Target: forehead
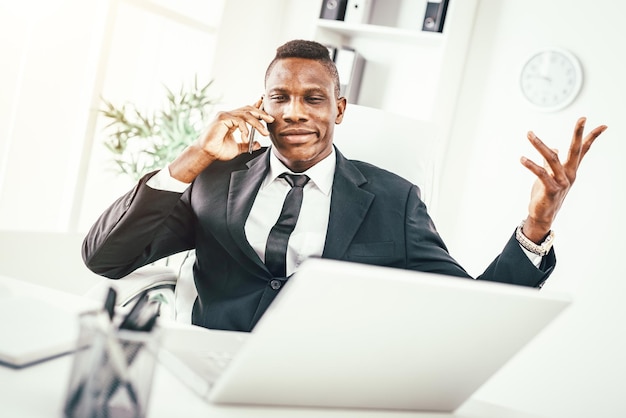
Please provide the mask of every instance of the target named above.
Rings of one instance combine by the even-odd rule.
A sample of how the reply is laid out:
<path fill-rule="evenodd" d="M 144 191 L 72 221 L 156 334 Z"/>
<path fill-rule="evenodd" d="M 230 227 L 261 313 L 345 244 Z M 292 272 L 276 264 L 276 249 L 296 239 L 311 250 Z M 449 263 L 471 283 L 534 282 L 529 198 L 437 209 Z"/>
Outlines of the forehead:
<path fill-rule="evenodd" d="M 266 82 L 266 88 L 268 91 L 274 89 L 320 89 L 331 92 L 334 87 L 334 81 L 326 67 L 319 62 L 311 59 L 295 58 L 287 58 L 277 61 L 268 75 Z"/>

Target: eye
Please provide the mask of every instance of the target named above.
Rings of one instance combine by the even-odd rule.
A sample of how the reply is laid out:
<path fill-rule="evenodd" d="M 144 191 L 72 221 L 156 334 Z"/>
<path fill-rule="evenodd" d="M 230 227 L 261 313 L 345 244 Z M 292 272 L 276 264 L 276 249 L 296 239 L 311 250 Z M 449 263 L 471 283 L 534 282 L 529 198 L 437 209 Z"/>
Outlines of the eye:
<path fill-rule="evenodd" d="M 285 95 L 271 95 L 270 98 L 272 101 L 279 102 L 285 101 L 287 98 L 287 96 Z"/>
<path fill-rule="evenodd" d="M 318 96 L 310 96 L 305 99 L 310 103 L 315 104 L 317 104 L 322 102 L 326 99 L 324 97 Z"/>

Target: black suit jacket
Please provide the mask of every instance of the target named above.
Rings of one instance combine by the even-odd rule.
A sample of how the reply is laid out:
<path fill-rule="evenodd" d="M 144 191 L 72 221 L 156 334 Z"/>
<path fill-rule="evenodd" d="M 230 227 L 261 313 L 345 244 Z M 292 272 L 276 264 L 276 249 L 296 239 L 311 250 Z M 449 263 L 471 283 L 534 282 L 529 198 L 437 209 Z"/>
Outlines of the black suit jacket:
<path fill-rule="evenodd" d="M 152 189 L 145 184 L 150 175 L 141 180 L 134 189 L 119 199 L 103 213 L 86 236 L 83 247 L 83 257 L 87 266 L 96 273 L 112 278 L 123 277 L 139 267 L 169 255 L 192 248 L 196 250 L 194 278 L 198 293 L 192 316 L 192 322 L 209 328 L 250 331 L 276 295 L 286 278 L 273 278 L 246 239 L 243 227 L 269 166 L 269 154 L 263 149 L 251 154 L 244 154 L 231 161 L 212 163 L 183 194 Z M 471 277 L 449 254 L 421 200 L 419 188 L 397 175 L 363 162 L 347 160 L 337 149 L 337 162 L 332 191 L 329 225 L 322 257 L 406 269 L 433 272 L 462 277 Z M 538 287 L 546 280 L 556 262 L 553 251 L 545 257 L 539 270 L 531 263 L 512 236 L 502 252 L 479 278 L 521 285 Z"/>

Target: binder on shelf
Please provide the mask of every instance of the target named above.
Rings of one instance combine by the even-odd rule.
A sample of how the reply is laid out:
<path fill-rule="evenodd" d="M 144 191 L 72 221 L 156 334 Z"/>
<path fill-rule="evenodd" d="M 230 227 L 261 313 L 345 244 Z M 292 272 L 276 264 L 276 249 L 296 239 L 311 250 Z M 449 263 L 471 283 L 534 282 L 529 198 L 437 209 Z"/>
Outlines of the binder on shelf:
<path fill-rule="evenodd" d="M 345 15 L 346 11 L 347 0 L 323 0 L 320 15 L 320 19 L 340 20 L 344 20 Z"/>
<path fill-rule="evenodd" d="M 326 44 L 325 46 L 327 47 L 329 54 L 331 60 L 335 61 L 337 47 L 336 47 L 332 45 Z"/>
<path fill-rule="evenodd" d="M 363 71 L 365 63 L 364 57 L 352 48 L 344 46 L 336 49 L 335 62 L 338 72 L 340 80 L 340 95 L 345 97 L 349 103 L 357 103 Z"/>
<path fill-rule="evenodd" d="M 374 0 L 347 0 L 347 2 L 344 20 L 345 22 L 354 23 L 368 23 L 369 21 L 372 4 Z"/>
<path fill-rule="evenodd" d="M 426 2 L 427 4 L 423 24 L 422 31 L 439 32 L 443 32 L 444 23 L 446 15 L 448 4 L 448 0 L 434 0 Z"/>

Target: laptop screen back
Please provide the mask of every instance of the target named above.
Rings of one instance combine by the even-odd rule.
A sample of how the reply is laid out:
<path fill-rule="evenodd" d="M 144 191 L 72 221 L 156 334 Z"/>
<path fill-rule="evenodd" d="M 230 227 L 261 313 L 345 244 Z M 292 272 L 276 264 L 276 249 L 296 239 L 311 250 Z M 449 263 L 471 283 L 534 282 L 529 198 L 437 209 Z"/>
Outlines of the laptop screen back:
<path fill-rule="evenodd" d="M 453 411 L 562 311 L 569 303 L 568 297 L 517 286 L 322 259 L 312 259 L 306 261 L 290 280 L 257 325 L 243 347 L 214 387 L 211 396 L 213 402 L 221 403 L 420 410 L 427 411 Z"/>

